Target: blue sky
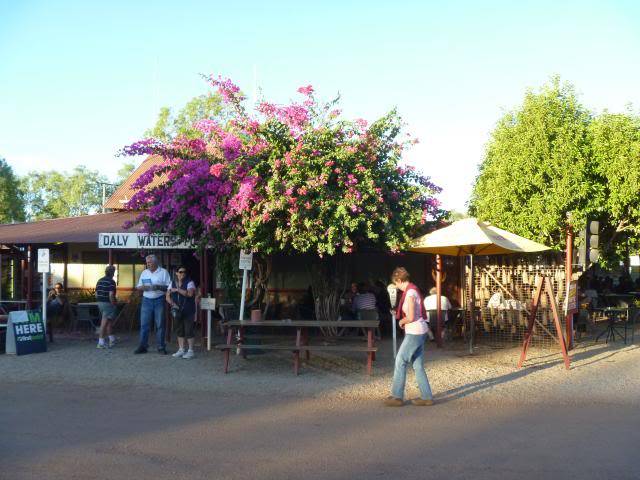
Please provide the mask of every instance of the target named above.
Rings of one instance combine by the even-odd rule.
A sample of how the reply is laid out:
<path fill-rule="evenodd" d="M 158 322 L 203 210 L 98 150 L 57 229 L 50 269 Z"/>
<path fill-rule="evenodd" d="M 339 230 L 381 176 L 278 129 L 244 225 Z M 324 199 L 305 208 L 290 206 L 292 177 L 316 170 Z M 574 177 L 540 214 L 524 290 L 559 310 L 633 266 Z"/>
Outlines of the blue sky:
<path fill-rule="evenodd" d="M 251 95 L 255 79 L 265 98 L 282 103 L 295 96 L 296 87 L 312 83 L 320 97 L 328 99 L 341 92 L 344 115 L 372 120 L 396 106 L 407 123 L 407 129 L 422 142 L 409 152 L 406 160 L 422 169 L 444 188 L 441 198 L 446 208 L 464 209 L 486 142 L 499 116 L 520 103 L 527 88 L 538 88 L 555 73 L 575 85 L 585 106 L 595 111 L 622 111 L 627 104 L 640 105 L 640 2 L 542 1 L 533 2 L 493 1 L 414 1 L 232 2 L 146 2 L 0 1 L 0 153 L 20 175 L 34 169 L 68 169 L 81 163 L 112 177 L 125 160 L 114 155 L 123 146 L 138 139 L 154 121 L 160 106 L 179 107 L 208 88 L 198 75 L 213 73 L 230 77 Z"/>

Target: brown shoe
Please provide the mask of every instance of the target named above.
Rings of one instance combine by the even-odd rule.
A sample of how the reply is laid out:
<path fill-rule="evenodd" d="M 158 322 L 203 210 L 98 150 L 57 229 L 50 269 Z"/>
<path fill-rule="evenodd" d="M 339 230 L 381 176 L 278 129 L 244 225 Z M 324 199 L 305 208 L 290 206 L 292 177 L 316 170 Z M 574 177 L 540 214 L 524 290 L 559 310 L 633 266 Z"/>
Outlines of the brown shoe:
<path fill-rule="evenodd" d="M 394 407 L 400 407 L 404 405 L 404 403 L 402 399 L 394 397 L 389 397 L 384 400 L 384 404 L 385 406 Z"/>
<path fill-rule="evenodd" d="M 411 399 L 411 403 L 416 406 L 430 406 L 434 405 L 434 401 L 430 399 L 425 399 L 417 398 L 412 400 Z"/>

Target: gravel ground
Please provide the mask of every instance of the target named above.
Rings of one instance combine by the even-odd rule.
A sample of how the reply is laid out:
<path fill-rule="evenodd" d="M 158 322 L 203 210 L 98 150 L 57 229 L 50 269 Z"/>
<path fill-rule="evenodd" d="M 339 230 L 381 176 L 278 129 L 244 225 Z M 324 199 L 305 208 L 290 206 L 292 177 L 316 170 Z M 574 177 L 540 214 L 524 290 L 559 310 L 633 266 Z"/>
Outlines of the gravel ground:
<path fill-rule="evenodd" d="M 282 479 L 333 480 L 368 478 L 499 480 L 514 478 L 525 480 L 554 479 L 639 479 L 640 463 L 636 452 L 640 439 L 640 351 L 636 345 L 583 343 L 572 352 L 572 369 L 566 372 L 559 353 L 533 348 L 525 369 L 517 370 L 518 349 L 482 350 L 470 357 L 463 345 L 427 350 L 427 369 L 437 401 L 434 407 L 384 408 L 380 400 L 388 394 L 392 371 L 391 342 L 382 342 L 373 377 L 367 377 L 364 356 L 314 355 L 295 378 L 290 354 L 276 353 L 232 358 L 231 373 L 223 374 L 221 352 L 201 353 L 191 361 L 156 354 L 134 355 L 135 337 L 127 338 L 111 351 L 96 350 L 93 340 L 58 336 L 48 353 L 20 357 L 0 355 L 0 375 L 4 406 L 0 411 L 0 478 L 67 480 L 92 478 L 98 480 L 130 478 L 161 480 L 198 479 Z M 407 397 L 418 395 L 413 387 Z"/>
<path fill-rule="evenodd" d="M 308 363 L 303 361 L 299 377 L 293 376 L 291 355 L 287 352 L 270 352 L 245 358 L 232 355 L 230 373 L 225 375 L 222 370 L 222 353 L 197 351 L 197 357 L 189 361 L 156 354 L 151 347 L 149 354 L 133 355 L 136 336 L 123 337 L 118 345 L 110 350 L 96 350 L 93 340 L 58 336 L 47 353 L 20 357 L 0 355 L 0 377 L 5 382 L 29 382 L 65 385 L 92 386 L 110 385 L 159 387 L 184 391 L 204 391 L 222 395 L 247 394 L 257 396 L 275 395 L 294 398 L 341 399 L 351 401 L 387 397 L 391 380 L 393 360 L 390 340 L 381 341 L 372 378 L 366 375 L 365 354 L 314 354 Z M 443 402 L 453 400 L 470 404 L 486 403 L 515 404 L 560 401 L 566 404 L 589 402 L 607 402 L 640 403 L 640 352 L 637 345 L 624 345 L 619 341 L 608 345 L 586 341 L 571 352 L 572 362 L 570 371 L 565 371 L 559 351 L 531 348 L 524 369 L 516 369 L 519 348 L 491 349 L 480 347 L 477 354 L 469 356 L 463 344 L 454 344 L 438 350 L 433 343 L 429 344 L 426 355 L 426 367 L 432 389 L 437 399 Z M 417 397 L 417 391 L 409 374 L 407 398 Z M 599 385 L 594 385 L 592 379 L 595 372 L 599 373 Z"/>

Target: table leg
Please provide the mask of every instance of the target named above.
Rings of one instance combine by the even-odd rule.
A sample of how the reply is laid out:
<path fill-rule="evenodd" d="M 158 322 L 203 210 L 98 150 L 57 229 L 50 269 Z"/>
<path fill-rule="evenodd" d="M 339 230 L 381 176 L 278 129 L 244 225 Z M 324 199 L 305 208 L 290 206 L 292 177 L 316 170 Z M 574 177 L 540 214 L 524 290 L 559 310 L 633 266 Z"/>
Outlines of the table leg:
<path fill-rule="evenodd" d="M 294 361 L 294 374 L 297 376 L 299 372 L 300 358 L 300 352 L 299 348 L 302 343 L 301 336 L 302 338 L 302 330 L 300 327 L 296 329 L 296 348 L 293 353 Z"/>
<path fill-rule="evenodd" d="M 368 347 L 372 349 L 375 345 L 375 330 L 371 328 L 367 328 L 367 339 Z M 376 359 L 376 353 L 371 351 L 372 355 L 372 360 L 375 361 Z"/>
<path fill-rule="evenodd" d="M 239 334 L 238 332 L 239 337 L 238 339 L 238 343 L 241 344 L 244 342 L 244 327 L 240 327 L 238 330 Z M 242 349 L 241 352 L 243 359 L 247 359 L 247 355 L 246 350 Z"/>
<path fill-rule="evenodd" d="M 294 374 L 297 376 L 299 373 L 300 358 L 300 354 L 299 350 L 294 350 L 293 354 L 294 360 Z"/>
<path fill-rule="evenodd" d="M 302 329 L 302 344 L 306 346 L 310 345 L 309 344 L 308 337 L 308 329 L 304 329 L 303 331 Z M 307 362 L 310 360 L 310 351 L 306 349 L 305 354 L 305 358 Z"/>
<path fill-rule="evenodd" d="M 226 344 L 230 347 L 224 350 L 224 374 L 228 373 L 228 370 L 230 358 L 230 354 L 233 336 L 233 329 L 230 327 L 228 327 L 227 332 L 227 340 Z"/>
<path fill-rule="evenodd" d="M 375 352 L 369 351 L 367 357 L 367 371 L 368 375 L 372 375 L 372 370 L 373 360 L 375 360 Z M 369 348 L 373 348 L 374 343 L 373 334 L 374 332 L 372 328 L 367 328 L 367 343 Z"/>
<path fill-rule="evenodd" d="M 609 326 L 607 323 L 607 327 L 596 337 L 595 342 L 596 344 L 602 336 L 606 334 L 608 339 L 608 336 Z"/>

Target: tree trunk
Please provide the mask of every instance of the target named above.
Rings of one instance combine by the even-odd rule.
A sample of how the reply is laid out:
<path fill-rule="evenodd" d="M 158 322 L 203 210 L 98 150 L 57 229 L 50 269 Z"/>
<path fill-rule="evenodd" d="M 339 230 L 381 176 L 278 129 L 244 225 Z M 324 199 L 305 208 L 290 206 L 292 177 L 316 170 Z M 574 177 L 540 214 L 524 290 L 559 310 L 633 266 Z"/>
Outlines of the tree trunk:
<path fill-rule="evenodd" d="M 252 274 L 253 282 L 252 296 L 248 304 L 248 308 L 256 308 L 262 310 L 262 318 L 265 320 L 269 303 L 268 286 L 270 277 L 272 270 L 272 257 L 258 254 L 254 254 Z"/>
<path fill-rule="evenodd" d="M 340 313 L 340 301 L 346 290 L 347 286 L 347 280 L 350 269 L 350 257 L 343 255 L 335 255 L 335 256 L 319 258 L 314 261 L 311 265 L 310 274 L 316 317 L 319 321 L 325 321 L 338 320 Z M 338 330 L 334 328 L 323 329 L 324 335 L 335 335 Z"/>

